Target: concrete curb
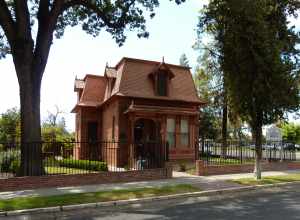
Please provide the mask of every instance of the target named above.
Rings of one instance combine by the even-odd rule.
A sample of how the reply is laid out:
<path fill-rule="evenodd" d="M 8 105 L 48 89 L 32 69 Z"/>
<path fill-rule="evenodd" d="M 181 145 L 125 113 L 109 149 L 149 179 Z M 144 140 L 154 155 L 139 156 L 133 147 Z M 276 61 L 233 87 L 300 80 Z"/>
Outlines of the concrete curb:
<path fill-rule="evenodd" d="M 196 197 L 201 197 L 219 195 L 224 195 L 252 191 L 262 189 L 272 188 L 279 187 L 296 185 L 300 184 L 300 181 L 295 181 L 293 182 L 279 183 L 262 185 L 246 186 L 229 188 L 217 190 L 212 190 L 196 192 L 177 194 L 164 196 L 143 198 L 138 199 L 120 200 L 116 201 L 102 202 L 82 204 L 71 205 L 51 207 L 30 209 L 12 211 L 8 211 L 0 212 L 0 216 L 14 216 L 26 214 L 43 213 L 51 213 L 55 212 L 75 210 L 87 208 L 109 207 L 116 206 L 120 206 L 145 203 L 153 201 L 160 201 L 177 199 L 181 198 Z"/>

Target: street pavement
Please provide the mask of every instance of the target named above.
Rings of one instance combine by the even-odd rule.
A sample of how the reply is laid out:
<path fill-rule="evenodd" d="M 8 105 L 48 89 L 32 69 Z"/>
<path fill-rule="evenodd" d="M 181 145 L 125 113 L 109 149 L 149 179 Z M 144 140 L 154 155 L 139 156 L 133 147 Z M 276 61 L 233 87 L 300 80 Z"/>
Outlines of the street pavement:
<path fill-rule="evenodd" d="M 241 219 L 248 220 L 264 219 L 279 220 L 300 219 L 300 184 L 296 185 L 263 189 L 240 193 L 236 193 L 229 195 L 222 195 L 207 197 L 189 198 L 164 201 L 157 201 L 139 204 L 115 207 L 100 208 L 77 210 L 64 212 L 27 215 L 2 217 L 0 219 L 11 220 L 9 219 L 26 220 L 37 219 L 50 220 L 54 219 L 75 220 L 134 220 L 142 219 L 149 220 L 163 220 L 167 219 L 182 220 L 202 219 L 227 220 Z"/>

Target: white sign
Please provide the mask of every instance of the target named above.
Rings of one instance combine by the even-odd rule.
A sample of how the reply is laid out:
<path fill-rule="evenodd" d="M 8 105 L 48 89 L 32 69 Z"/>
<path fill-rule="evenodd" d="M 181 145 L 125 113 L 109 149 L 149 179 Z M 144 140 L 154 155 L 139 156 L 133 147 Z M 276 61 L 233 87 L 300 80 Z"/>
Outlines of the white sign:
<path fill-rule="evenodd" d="M 282 136 L 280 128 L 277 127 L 273 125 L 272 127 L 271 125 L 271 127 L 267 129 L 266 134 L 266 140 L 269 141 L 282 141 Z"/>

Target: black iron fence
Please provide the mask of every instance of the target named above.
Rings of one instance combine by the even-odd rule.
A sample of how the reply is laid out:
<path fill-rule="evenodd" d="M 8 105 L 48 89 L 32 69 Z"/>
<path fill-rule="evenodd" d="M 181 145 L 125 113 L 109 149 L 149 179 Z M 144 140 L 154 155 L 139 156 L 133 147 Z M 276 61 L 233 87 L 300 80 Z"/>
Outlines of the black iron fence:
<path fill-rule="evenodd" d="M 236 164 L 241 164 L 254 163 L 255 159 L 255 144 L 249 141 L 245 141 L 231 140 L 227 141 L 227 144 L 224 148 L 221 141 L 209 140 L 201 140 L 198 142 L 199 152 L 199 158 L 206 162 L 205 164 L 217 165 Z M 300 150 L 296 144 L 292 143 L 288 143 L 275 141 L 271 142 L 264 142 L 262 146 L 262 159 L 266 161 L 293 161 L 300 160 Z"/>
<path fill-rule="evenodd" d="M 159 168 L 163 168 L 168 157 L 168 151 L 167 144 L 160 142 L 146 142 L 132 143 L 112 141 L 97 141 L 93 142 L 45 142 L 25 143 L 21 145 L 20 143 L 0 143 L 0 178 L 6 178 L 25 175 L 46 175 L 69 174 L 84 174 L 104 171 L 115 172 L 119 172 Z"/>

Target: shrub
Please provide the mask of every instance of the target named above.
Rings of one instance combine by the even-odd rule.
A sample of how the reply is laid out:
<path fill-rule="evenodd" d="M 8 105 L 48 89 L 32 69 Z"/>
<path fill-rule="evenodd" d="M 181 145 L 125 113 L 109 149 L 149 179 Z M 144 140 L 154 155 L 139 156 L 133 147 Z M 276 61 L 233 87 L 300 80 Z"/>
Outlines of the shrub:
<path fill-rule="evenodd" d="M 67 159 L 61 159 L 63 160 L 58 160 L 59 165 L 65 167 L 81 169 L 96 171 L 108 171 L 108 168 L 107 163 L 99 161 L 80 160 Z"/>
<path fill-rule="evenodd" d="M 186 170 L 186 164 L 182 163 L 180 164 L 179 165 L 179 171 L 181 172 L 185 172 Z"/>
<path fill-rule="evenodd" d="M 20 150 L 9 150 L 11 151 L 6 151 L 0 152 L 0 168 L 1 172 L 12 172 L 11 167 L 11 163 L 12 165 L 13 161 L 19 161 L 20 159 Z"/>
<path fill-rule="evenodd" d="M 16 159 L 12 161 L 9 168 L 10 172 L 15 173 L 13 174 L 18 174 L 20 169 L 20 164 L 21 166 L 20 161 L 21 160 Z"/>

